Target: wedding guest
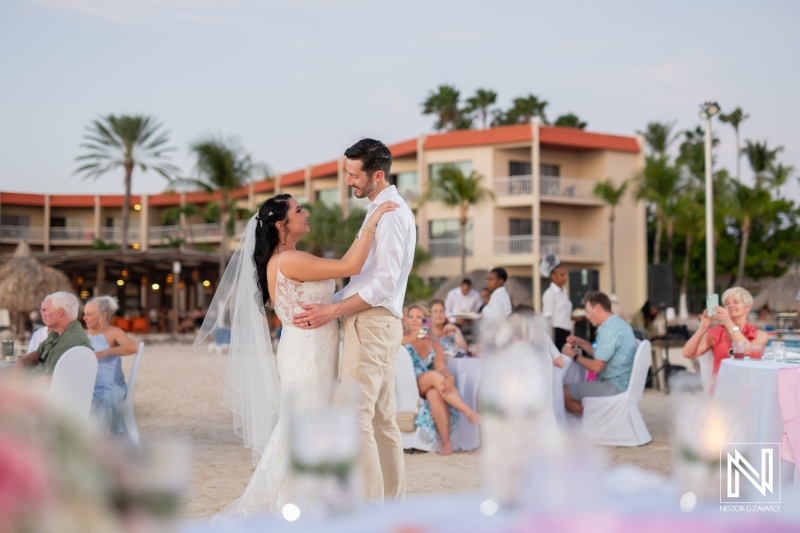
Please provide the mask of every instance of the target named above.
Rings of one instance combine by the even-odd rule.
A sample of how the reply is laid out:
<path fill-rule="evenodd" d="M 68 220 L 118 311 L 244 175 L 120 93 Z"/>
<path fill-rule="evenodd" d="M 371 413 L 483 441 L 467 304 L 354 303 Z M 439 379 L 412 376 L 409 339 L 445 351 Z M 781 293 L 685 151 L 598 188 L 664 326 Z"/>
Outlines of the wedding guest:
<path fill-rule="evenodd" d="M 628 323 L 612 312 L 611 302 L 608 296 L 601 292 L 588 292 L 583 300 L 588 320 L 597 328 L 597 339 L 595 347 L 587 340 L 574 336 L 569 337 L 561 353 L 573 358 L 573 362 L 597 374 L 597 380 L 564 385 L 565 408 L 574 414 L 579 415 L 583 414 L 582 399 L 587 397 L 612 396 L 627 390 L 632 370 L 637 345 L 633 330 Z"/>
<path fill-rule="evenodd" d="M 684 357 L 691 358 L 698 358 L 711 349 L 714 356 L 713 376 L 716 377 L 721 361 L 727 357 L 733 341 L 746 342 L 746 350 L 752 345 L 764 348 L 768 340 L 768 335 L 747 322 L 747 318 L 753 303 L 752 295 L 746 290 L 740 287 L 733 287 L 724 292 L 722 296 L 722 306 L 715 307 L 713 317 L 708 315 L 708 309 L 703 312 L 700 327 L 686 343 L 683 350 Z"/>
<path fill-rule="evenodd" d="M 482 305 L 481 296 L 479 292 L 472 288 L 472 284 L 470 278 L 464 278 L 459 286 L 448 291 L 445 299 L 444 306 L 447 319 L 461 327 L 466 321 L 462 318 L 456 318 L 456 315 L 466 312 L 476 313 Z"/>
<path fill-rule="evenodd" d="M 137 344 L 122 329 L 110 325 L 110 321 L 119 307 L 116 299 L 109 296 L 94 297 L 87 302 L 84 308 L 84 320 L 86 324 L 88 338 L 98 358 L 98 367 L 93 396 L 92 410 L 114 434 L 122 433 L 123 427 L 116 414 L 119 406 L 126 396 L 127 392 L 120 356 L 130 355 L 137 352 Z"/>
<path fill-rule="evenodd" d="M 631 325 L 637 338 L 643 339 L 651 339 L 657 336 L 655 320 L 659 312 L 658 308 L 653 306 L 648 299 L 639 311 L 631 318 Z"/>
<path fill-rule="evenodd" d="M 447 369 L 441 345 L 430 332 L 421 330 L 424 318 L 430 318 L 430 313 L 427 308 L 419 304 L 409 305 L 407 321 L 409 331 L 403 338 L 403 344 L 411 356 L 422 402 L 414 423 L 421 429 L 421 438 L 426 438 L 431 445 L 438 439 L 441 444 L 440 455 L 452 455 L 451 437 L 459 411 L 464 414 L 471 423 L 475 424 L 479 423 L 479 415 L 464 402 L 455 386 L 455 378 Z"/>
<path fill-rule="evenodd" d="M 466 352 L 468 348 L 466 340 L 460 329 L 457 325 L 450 323 L 446 314 L 446 307 L 445 303 L 437 299 L 433 299 L 430 304 L 430 308 L 432 316 L 434 336 L 442 346 L 445 353 L 453 356 L 460 352 Z"/>
<path fill-rule="evenodd" d="M 572 334 L 572 305 L 565 288 L 568 277 L 566 268 L 562 265 L 554 254 L 548 254 L 552 256 L 551 262 L 543 261 L 540 267 L 541 276 L 550 277 L 551 283 L 542 296 L 542 315 L 546 321 L 548 333 L 556 347 L 560 352 L 566 342 L 567 337 Z"/>
<path fill-rule="evenodd" d="M 76 296 L 68 292 L 60 291 L 46 296 L 42 303 L 41 309 L 43 322 L 49 328 L 49 333 L 45 340 L 39 345 L 36 351 L 32 351 L 15 363 L 15 372 L 24 369 L 30 370 L 30 375 L 47 383 L 51 378 L 57 362 L 64 353 L 71 348 L 78 346 L 92 347 L 89 340 L 77 319 L 80 302 Z"/>

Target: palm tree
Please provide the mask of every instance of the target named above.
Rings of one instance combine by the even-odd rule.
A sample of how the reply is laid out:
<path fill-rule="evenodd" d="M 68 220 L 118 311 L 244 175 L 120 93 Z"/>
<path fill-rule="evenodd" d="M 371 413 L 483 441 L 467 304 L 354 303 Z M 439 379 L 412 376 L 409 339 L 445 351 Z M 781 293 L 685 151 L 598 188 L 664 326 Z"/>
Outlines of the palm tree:
<path fill-rule="evenodd" d="M 548 124 L 545 114 L 545 109 L 548 104 L 546 100 L 541 100 L 535 95 L 530 94 L 526 97 L 514 98 L 512 107 L 505 113 L 502 112 L 496 113 L 495 124 L 500 125 L 524 124 L 529 122 L 535 116 L 539 116 L 543 124 Z"/>
<path fill-rule="evenodd" d="M 437 130 L 443 130 L 452 131 L 458 129 L 463 129 L 463 120 L 461 120 L 462 111 L 459 107 L 460 92 L 454 86 L 444 85 L 440 85 L 437 92 L 431 92 L 428 97 L 423 103 L 423 114 L 432 114 L 437 116 L 437 121 L 434 127 Z"/>
<path fill-rule="evenodd" d="M 670 164 L 667 158 L 662 158 L 651 155 L 646 157 L 646 164 L 644 169 L 636 178 L 637 186 L 636 195 L 637 199 L 649 202 L 655 209 L 656 228 L 652 263 L 657 265 L 660 261 L 660 244 L 665 220 L 669 214 L 673 212 L 669 207 L 670 202 L 679 194 L 683 186 L 682 180 L 678 168 Z"/>
<path fill-rule="evenodd" d="M 692 130 L 686 130 L 684 133 L 684 139 L 679 148 L 679 154 L 675 161 L 677 165 L 683 167 L 689 175 L 693 176 L 702 182 L 705 180 L 705 133 L 703 128 L 699 126 Z M 712 151 L 719 143 L 719 138 L 712 134 Z M 714 161 L 712 155 L 712 169 Z"/>
<path fill-rule="evenodd" d="M 568 113 L 558 117 L 554 124 L 556 126 L 580 129 L 582 130 L 586 128 L 588 124 L 584 121 L 583 121 L 576 115 L 572 113 Z"/>
<path fill-rule="evenodd" d="M 736 107 L 731 113 L 724 113 L 720 114 L 720 120 L 725 123 L 729 123 L 734 128 L 735 132 L 737 155 L 737 165 L 736 178 L 737 182 L 741 183 L 740 172 L 740 167 L 741 151 L 739 133 L 739 127 L 741 123 L 749 117 L 749 115 L 744 113 L 740 107 Z"/>
<path fill-rule="evenodd" d="M 646 131 L 638 133 L 643 135 L 646 143 L 650 149 L 652 155 L 662 158 L 666 157 L 666 153 L 670 146 L 678 137 L 679 133 L 672 133 L 677 121 L 671 122 L 651 122 L 647 124 Z"/>
<path fill-rule="evenodd" d="M 439 175 L 430 182 L 429 189 L 421 199 L 421 203 L 432 200 L 441 202 L 447 206 L 459 209 L 460 235 L 461 275 L 464 276 L 466 272 L 466 230 L 468 219 L 468 213 L 471 206 L 475 206 L 486 200 L 494 198 L 494 193 L 490 190 L 483 187 L 483 176 L 473 170 L 469 175 L 464 175 L 461 169 L 455 166 L 448 165 L 441 169 Z"/>
<path fill-rule="evenodd" d="M 217 205 L 219 212 L 219 217 L 221 228 L 220 271 L 220 278 L 224 273 L 227 261 L 229 231 L 230 227 L 228 218 L 231 208 L 230 192 L 244 185 L 249 179 L 251 174 L 256 168 L 249 155 L 244 152 L 235 141 L 226 142 L 220 138 L 208 136 L 194 141 L 190 146 L 190 150 L 197 159 L 196 168 L 198 178 L 186 178 L 179 181 L 196 185 L 210 193 L 219 190 L 221 198 Z"/>
<path fill-rule="evenodd" d="M 741 240 L 737 274 L 735 284 L 741 287 L 745 273 L 745 265 L 748 242 L 752 226 L 752 220 L 761 215 L 764 209 L 770 202 L 770 195 L 758 182 L 753 189 L 738 182 L 734 182 L 732 192 L 733 212 L 736 219 L 740 222 Z"/>
<path fill-rule="evenodd" d="M 755 175 L 755 185 L 760 186 L 765 178 L 765 173 L 777 157 L 777 153 L 783 150 L 782 145 L 772 150 L 769 149 L 766 140 L 762 143 L 758 142 L 753 142 L 748 139 L 745 142 L 745 147 L 740 151 L 746 154 L 751 167 Z"/>
<path fill-rule="evenodd" d="M 768 169 L 770 173 L 766 178 L 767 183 L 772 187 L 775 187 L 776 191 L 776 198 L 780 198 L 780 188 L 787 183 L 789 179 L 794 172 L 795 167 L 792 165 L 784 166 L 781 162 L 776 165 L 770 163 Z"/>
<path fill-rule="evenodd" d="M 168 132 L 158 131 L 162 127 L 153 117 L 142 115 L 110 115 L 97 118 L 86 129 L 81 147 L 87 149 L 87 153 L 76 158 L 76 161 L 83 161 L 87 163 L 75 170 L 75 174 L 84 173 L 84 178 L 97 178 L 109 171 L 119 168 L 124 168 L 124 197 L 121 216 L 122 220 L 121 250 L 126 251 L 128 247 L 128 232 L 132 177 L 133 171 L 137 166 L 141 171 L 154 170 L 170 181 L 178 173 L 178 169 L 170 163 L 167 153 L 175 149 L 166 146 L 168 142 Z"/>
<path fill-rule="evenodd" d="M 677 213 L 675 224 L 676 230 L 685 235 L 685 252 L 680 292 L 679 309 L 682 317 L 687 315 L 687 300 L 690 259 L 692 247 L 695 241 L 701 241 L 705 235 L 705 210 L 702 202 L 698 200 L 697 194 L 688 193 L 681 196 L 676 203 L 680 205 L 681 209 Z"/>
<path fill-rule="evenodd" d="M 466 113 L 471 114 L 480 119 L 481 129 L 486 129 L 488 126 L 488 119 L 490 115 L 490 108 L 496 103 L 497 93 L 491 90 L 477 89 L 474 96 L 467 99 L 467 105 L 465 109 Z"/>
<path fill-rule="evenodd" d="M 593 190 L 593 194 L 605 202 L 610 207 L 609 222 L 610 263 L 611 285 L 611 292 L 612 296 L 616 294 L 615 269 L 614 238 L 615 210 L 625 193 L 628 185 L 628 180 L 624 180 L 618 187 L 615 187 L 613 181 L 609 178 L 604 182 L 600 182 L 596 184 Z"/>

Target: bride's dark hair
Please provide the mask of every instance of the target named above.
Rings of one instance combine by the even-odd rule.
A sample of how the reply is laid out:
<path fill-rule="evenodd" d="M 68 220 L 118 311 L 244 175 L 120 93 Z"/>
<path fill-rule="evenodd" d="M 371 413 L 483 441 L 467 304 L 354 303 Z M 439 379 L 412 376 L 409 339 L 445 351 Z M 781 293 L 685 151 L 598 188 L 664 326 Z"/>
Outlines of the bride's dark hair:
<path fill-rule="evenodd" d="M 256 296 L 259 304 L 262 308 L 271 303 L 266 272 L 267 263 L 280 243 L 279 231 L 276 227 L 277 222 L 285 221 L 288 215 L 290 194 L 280 194 L 267 200 L 261 205 L 256 214 L 255 241 L 253 256 L 256 274 L 256 281 L 261 294 Z"/>

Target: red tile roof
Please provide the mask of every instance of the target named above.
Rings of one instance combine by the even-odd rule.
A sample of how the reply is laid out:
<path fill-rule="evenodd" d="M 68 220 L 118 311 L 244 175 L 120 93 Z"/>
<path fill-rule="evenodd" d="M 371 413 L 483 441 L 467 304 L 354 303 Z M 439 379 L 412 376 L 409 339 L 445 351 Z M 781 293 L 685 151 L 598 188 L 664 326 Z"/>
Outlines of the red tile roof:
<path fill-rule="evenodd" d="M 338 174 L 338 159 L 330 162 L 325 163 L 314 166 L 311 169 L 310 177 L 313 179 L 322 177 L 335 176 Z"/>
<path fill-rule="evenodd" d="M 571 148 L 576 148 L 630 152 L 637 153 L 641 150 L 635 137 L 631 137 L 587 132 L 580 129 L 550 126 L 541 126 L 540 131 L 540 145 L 547 145 Z"/>
<path fill-rule="evenodd" d="M 50 198 L 50 203 L 51 207 L 73 207 L 77 208 L 81 207 L 86 208 L 94 208 L 95 203 L 95 199 L 94 195 L 52 195 Z M 123 204 L 120 201 L 120 206 Z"/>
<path fill-rule="evenodd" d="M 164 193 L 152 195 L 148 197 L 148 205 L 152 207 L 173 206 L 180 205 L 180 194 L 176 192 L 169 193 Z"/>
<path fill-rule="evenodd" d="M 3 192 L 0 195 L 0 204 L 11 205 L 37 206 L 44 207 L 44 195 L 38 194 L 23 193 Z"/>
<path fill-rule="evenodd" d="M 122 208 L 124 201 L 124 195 L 102 195 L 100 198 L 100 206 L 107 208 Z M 132 195 L 130 204 L 131 208 L 134 204 L 141 204 L 141 196 L 137 195 Z M 92 206 L 94 205 L 92 202 Z"/>
<path fill-rule="evenodd" d="M 274 179 L 266 179 L 255 182 L 254 187 L 254 193 L 258 193 L 269 192 L 274 191 L 275 187 L 275 183 Z"/>
<path fill-rule="evenodd" d="M 393 158 L 398 158 L 416 154 L 417 150 L 417 139 L 415 138 L 410 140 L 397 143 L 388 146 Z"/>
<path fill-rule="evenodd" d="M 482 130 L 462 130 L 428 135 L 424 143 L 424 149 L 456 148 L 469 146 L 526 142 L 532 141 L 532 130 L 528 124 L 499 127 Z"/>
<path fill-rule="evenodd" d="M 281 186 L 286 186 L 291 185 L 300 184 L 305 182 L 305 169 L 300 170 L 285 174 L 281 174 L 280 181 Z"/>

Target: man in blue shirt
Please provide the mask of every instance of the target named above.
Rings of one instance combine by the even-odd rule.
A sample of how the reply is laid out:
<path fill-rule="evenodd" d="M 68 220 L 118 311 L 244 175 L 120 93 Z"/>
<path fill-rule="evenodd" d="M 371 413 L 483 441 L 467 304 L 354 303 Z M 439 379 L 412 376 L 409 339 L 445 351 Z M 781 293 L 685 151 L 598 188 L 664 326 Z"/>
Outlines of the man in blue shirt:
<path fill-rule="evenodd" d="M 598 328 L 596 346 L 581 338 L 573 336 L 568 337 L 562 353 L 573 358 L 574 362 L 597 374 L 597 381 L 575 383 L 564 386 L 565 405 L 567 410 L 574 414 L 579 415 L 583 414 L 582 399 L 586 397 L 615 395 L 627 390 L 631 374 L 637 346 L 634 334 L 630 325 L 612 312 L 610 298 L 602 292 L 589 292 L 583 299 L 588 319 L 592 325 Z M 575 346 L 582 350 L 575 350 Z"/>

